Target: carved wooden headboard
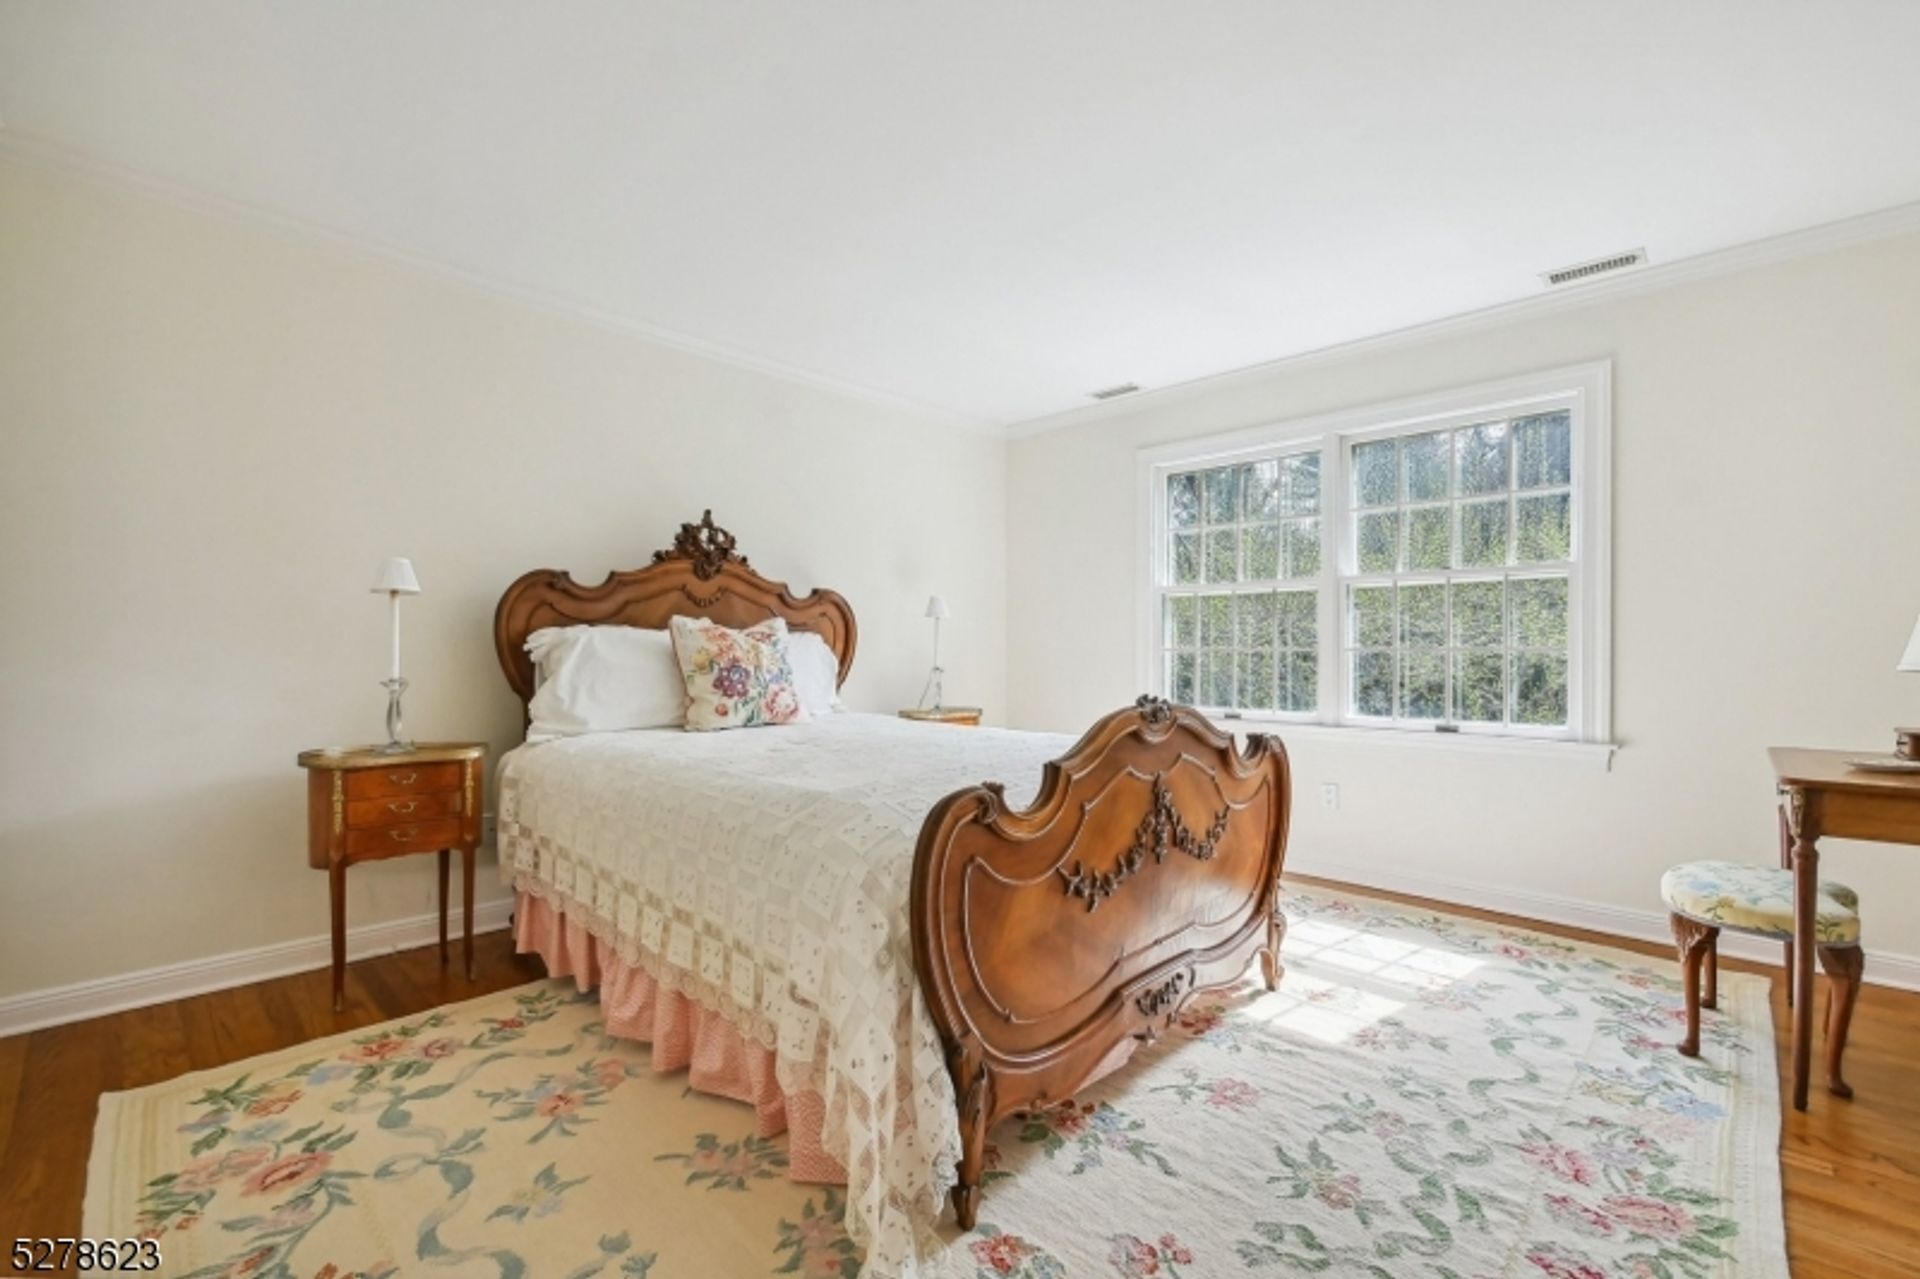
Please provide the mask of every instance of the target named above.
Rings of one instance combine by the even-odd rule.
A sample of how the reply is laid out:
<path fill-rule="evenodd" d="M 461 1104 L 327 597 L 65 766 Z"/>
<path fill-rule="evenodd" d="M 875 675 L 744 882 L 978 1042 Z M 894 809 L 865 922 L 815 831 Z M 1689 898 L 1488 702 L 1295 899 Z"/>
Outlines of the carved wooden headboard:
<path fill-rule="evenodd" d="M 583 624 L 622 624 L 659 630 L 674 616 L 706 617 L 727 626 L 743 627 L 778 615 L 793 628 L 818 632 L 839 658 L 839 682 L 845 683 L 854 658 L 858 630 L 851 606 L 836 592 L 820 589 L 796 598 L 786 584 L 761 577 L 737 551 L 734 535 L 715 525 L 709 509 L 698 523 L 683 523 L 670 549 L 656 552 L 649 567 L 611 574 L 598 585 L 584 586 L 562 570 L 540 569 L 523 574 L 503 594 L 496 609 L 494 628 L 497 654 L 509 684 L 524 704 L 532 697 L 535 681 L 533 663 L 524 646 L 528 634 L 547 626 Z"/>

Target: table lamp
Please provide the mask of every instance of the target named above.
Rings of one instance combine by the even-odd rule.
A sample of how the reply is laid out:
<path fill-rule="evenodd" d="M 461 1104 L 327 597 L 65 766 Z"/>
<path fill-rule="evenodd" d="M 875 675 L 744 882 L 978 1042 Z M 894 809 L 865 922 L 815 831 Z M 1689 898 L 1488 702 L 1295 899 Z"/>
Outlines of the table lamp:
<path fill-rule="evenodd" d="M 943 694 L 942 684 L 943 674 L 938 655 L 940 622 L 951 615 L 945 598 L 937 594 L 929 597 L 924 615 L 933 621 L 934 632 L 933 663 L 928 680 L 919 703 L 920 709 L 941 709 Z"/>
<path fill-rule="evenodd" d="M 402 695 L 408 683 L 401 675 L 401 647 L 400 596 L 422 592 L 411 560 L 403 557 L 392 557 L 385 562 L 371 590 L 376 593 L 384 592 L 389 596 L 391 634 L 390 677 L 381 684 L 389 693 L 386 721 L 389 740 L 377 749 L 384 754 L 400 754 L 412 750 L 412 742 L 405 737 L 402 715 Z"/>
<path fill-rule="evenodd" d="M 1920 760 L 1920 727 L 1896 728 L 1896 754 L 1904 758 Z M 1900 672 L 1920 673 L 1920 621 L 1916 625 L 1905 651 L 1896 668 Z"/>

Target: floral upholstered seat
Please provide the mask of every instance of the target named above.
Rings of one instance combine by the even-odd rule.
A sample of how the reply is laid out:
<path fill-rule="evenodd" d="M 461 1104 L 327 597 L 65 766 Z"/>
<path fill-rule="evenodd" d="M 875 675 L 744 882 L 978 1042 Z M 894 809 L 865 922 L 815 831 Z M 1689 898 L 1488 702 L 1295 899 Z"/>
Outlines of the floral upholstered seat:
<path fill-rule="evenodd" d="M 1794 919 L 1793 876 L 1789 870 L 1761 865 L 1716 861 L 1683 863 L 1666 872 L 1661 881 L 1661 894 L 1670 910 L 1716 927 L 1786 939 L 1792 936 Z M 1858 946 L 1861 932 L 1857 893 L 1844 885 L 1824 880 L 1819 884 L 1814 937 L 1821 946 Z"/>

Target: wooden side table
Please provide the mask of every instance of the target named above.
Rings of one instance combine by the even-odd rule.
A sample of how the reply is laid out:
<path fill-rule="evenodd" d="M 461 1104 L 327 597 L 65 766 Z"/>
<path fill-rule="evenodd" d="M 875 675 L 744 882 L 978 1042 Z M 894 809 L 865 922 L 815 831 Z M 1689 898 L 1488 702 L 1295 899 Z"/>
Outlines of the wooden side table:
<path fill-rule="evenodd" d="M 475 852 L 481 838 L 485 743 L 422 743 L 406 753 L 388 754 L 371 747 L 308 750 L 298 756 L 298 764 L 309 772 L 309 865 L 330 873 L 333 1008 L 343 1009 L 345 957 L 345 871 L 349 865 L 422 852 L 439 852 L 439 937 L 442 964 L 448 962 L 448 907 L 451 851 L 461 852 L 463 871 L 464 959 L 468 980 L 473 980 L 473 913 Z"/>
<path fill-rule="evenodd" d="M 1848 766 L 1847 758 L 1875 753 L 1776 747 L 1769 750 L 1782 806 L 1782 863 L 1794 872 L 1795 904 L 1795 938 L 1788 948 L 1790 1001 L 1792 1005 L 1792 1107 L 1807 1110 L 1814 1001 L 1813 975 L 1820 855 L 1816 841 L 1828 837 L 1920 846 L 1920 775 L 1868 772 Z M 1835 1079 L 1838 1075 L 1833 1028 L 1829 1029 L 1829 1070 Z M 1844 1043 L 1845 1025 L 1841 1023 L 1838 1043 Z"/>
<path fill-rule="evenodd" d="M 897 713 L 901 718 L 915 721 L 940 723 L 974 727 L 979 726 L 983 712 L 980 707 L 937 707 L 927 708 L 902 709 Z"/>

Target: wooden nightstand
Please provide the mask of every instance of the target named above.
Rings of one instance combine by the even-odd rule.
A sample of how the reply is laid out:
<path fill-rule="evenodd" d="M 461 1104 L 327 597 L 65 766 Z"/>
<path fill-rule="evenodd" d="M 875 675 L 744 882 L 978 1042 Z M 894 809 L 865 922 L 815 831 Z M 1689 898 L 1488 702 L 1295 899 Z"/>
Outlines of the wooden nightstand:
<path fill-rule="evenodd" d="M 422 852 L 439 853 L 440 952 L 443 965 L 448 959 L 448 906 L 451 851 L 458 849 L 463 863 L 464 957 L 468 980 L 474 976 L 473 945 L 474 858 L 482 833 L 485 743 L 424 743 L 403 754 L 381 754 L 373 747 L 309 750 L 297 756 L 309 779 L 309 864 L 330 872 L 333 1009 L 343 1009 L 345 954 L 345 871 L 349 865 Z"/>
<path fill-rule="evenodd" d="M 979 726 L 983 712 L 980 707 L 939 707 L 930 709 L 903 709 L 898 712 L 899 717 L 913 721 L 940 723 L 975 727 Z"/>

